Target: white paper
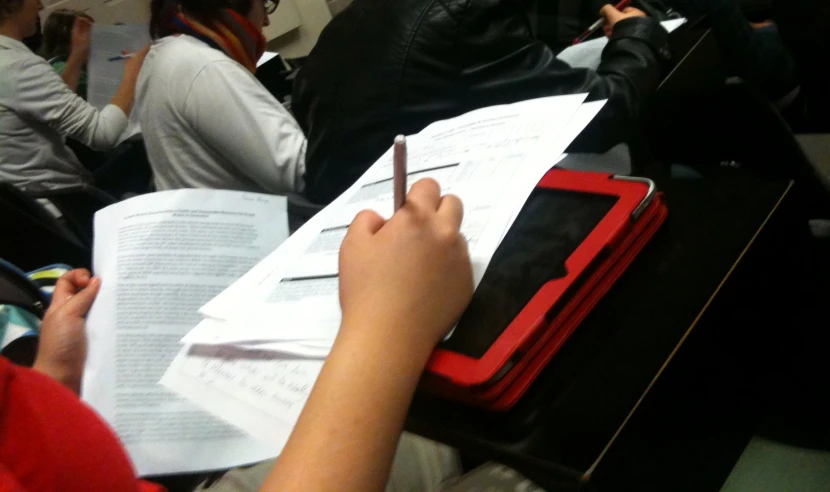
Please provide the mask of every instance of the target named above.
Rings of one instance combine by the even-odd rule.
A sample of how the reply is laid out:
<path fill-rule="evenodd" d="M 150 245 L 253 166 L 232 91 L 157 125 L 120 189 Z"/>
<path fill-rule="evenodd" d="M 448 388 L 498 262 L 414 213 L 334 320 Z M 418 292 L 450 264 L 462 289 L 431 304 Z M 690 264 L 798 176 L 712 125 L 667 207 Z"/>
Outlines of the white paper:
<path fill-rule="evenodd" d="M 109 61 L 111 58 L 121 56 L 123 51 L 133 53 L 140 50 L 150 42 L 149 29 L 148 25 L 103 25 L 95 23 L 92 27 L 90 45 L 90 53 L 88 63 L 88 82 L 87 99 L 89 103 L 99 109 L 103 109 L 114 97 L 123 79 L 124 61 Z M 138 109 L 134 104 L 127 128 L 122 135 L 119 143 L 140 133 Z"/>
<path fill-rule="evenodd" d="M 571 141 L 575 140 L 579 135 L 597 115 L 607 102 L 607 100 L 600 100 L 583 104 L 577 111 L 567 126 L 562 133 L 562 137 Z M 521 207 L 513 214 L 504 231 L 502 239 L 506 236 L 510 228 L 521 211 Z M 563 154 L 554 162 L 557 164 L 566 158 L 567 154 Z"/>
<path fill-rule="evenodd" d="M 280 360 L 281 355 L 268 352 L 244 351 L 229 347 L 195 347 L 185 346 L 163 377 L 161 384 L 174 391 L 218 417 L 223 419 L 258 439 L 269 451 L 272 457 L 280 454 L 308 398 L 322 366 L 322 361 Z"/>
<path fill-rule="evenodd" d="M 272 449 L 156 384 L 182 348 L 178 340 L 199 322 L 198 308 L 276 248 L 288 235 L 286 201 L 284 197 L 218 190 L 177 190 L 144 195 L 111 206 L 95 214 L 94 273 L 102 278 L 102 288 L 87 320 L 89 347 L 82 396 L 116 429 L 140 475 L 177 473 L 224 468 L 260 461 L 273 456 Z"/>
<path fill-rule="evenodd" d="M 584 42 L 569 47 L 565 49 L 557 55 L 557 58 L 568 63 L 571 67 L 578 68 L 586 68 L 594 70 L 598 69 L 601 62 L 601 56 L 604 49 L 608 43 L 608 38 L 604 36 Z M 661 25 L 670 33 L 677 29 L 686 22 L 686 19 L 676 19 L 662 22 Z"/>
<path fill-rule="evenodd" d="M 257 63 L 257 67 L 259 67 L 263 65 L 279 55 L 279 53 L 266 51 L 258 61 Z"/>
<path fill-rule="evenodd" d="M 585 94 L 544 98 L 481 109 L 453 119 L 434 123 L 417 135 L 409 137 L 409 185 L 426 176 L 437 179 L 444 193 L 458 194 L 464 204 L 465 216 L 461 231 L 468 242 L 476 286 L 480 280 L 515 213 L 520 209 L 539 180 L 553 165 L 577 134 L 568 130 L 568 125 L 584 100 Z M 277 341 L 332 339 L 336 336 L 341 317 L 338 295 L 338 258 L 340 242 L 349 223 L 360 210 L 371 209 L 386 217 L 392 216 L 392 162 L 390 149 L 350 189 L 305 225 L 278 250 L 201 310 L 203 315 L 227 321 L 222 331 L 201 325 L 186 336 L 186 343 L 238 343 L 250 340 Z M 242 315 L 231 308 L 246 300 L 248 304 Z"/>
<path fill-rule="evenodd" d="M 279 342 L 248 340 L 243 343 L 223 344 L 219 338 L 214 339 L 212 343 L 201 342 L 205 345 L 226 345 L 245 350 L 255 350 L 266 351 L 279 354 L 292 358 L 300 358 L 319 359 L 327 357 L 334 343 L 334 339 L 311 339 L 299 337 L 295 340 Z M 198 324 L 202 329 L 214 332 L 221 332 L 233 328 L 227 325 L 225 321 L 211 318 L 205 318 Z M 188 344 L 190 339 L 188 334 L 182 339 L 182 343 Z"/>

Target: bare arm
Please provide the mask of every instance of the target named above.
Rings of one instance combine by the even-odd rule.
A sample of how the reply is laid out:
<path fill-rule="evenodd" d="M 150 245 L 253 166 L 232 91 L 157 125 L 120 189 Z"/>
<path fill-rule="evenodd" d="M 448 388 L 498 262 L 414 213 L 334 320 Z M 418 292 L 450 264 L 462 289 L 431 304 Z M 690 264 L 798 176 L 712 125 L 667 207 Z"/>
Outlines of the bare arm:
<path fill-rule="evenodd" d="M 472 274 L 466 243 L 459 231 L 463 213 L 460 201 L 452 196 L 440 197 L 440 188 L 433 180 L 422 180 L 413 186 L 402 209 L 387 222 L 373 212 L 364 212 L 355 219 L 341 248 L 340 265 L 340 292 L 343 320 L 336 342 L 287 445 L 263 487 L 262 491 L 382 491 L 385 487 L 406 414 L 422 371 L 434 347 L 458 319 L 472 296 Z"/>
<path fill-rule="evenodd" d="M 63 71 L 61 75 L 65 83 L 73 92 L 77 92 L 81 74 L 88 59 L 90 47 L 91 25 L 91 21 L 83 17 L 77 17 L 74 22 L 72 28 L 70 53 Z"/>
<path fill-rule="evenodd" d="M 144 61 L 150 49 L 149 44 L 129 58 L 124 60 L 124 76 L 118 90 L 109 104 L 117 106 L 123 111 L 125 115 L 129 116 L 133 105 L 137 80 Z"/>
<path fill-rule="evenodd" d="M 323 368 L 310 398 L 288 444 L 263 487 L 265 491 L 312 490 L 381 491 L 386 486 L 395 450 L 403 428 L 403 423 L 413 394 L 429 352 L 411 351 L 409 347 L 389 347 L 384 339 L 369 340 L 347 340 L 336 345 Z"/>
<path fill-rule="evenodd" d="M 72 91 L 77 93 L 79 83 L 85 62 L 78 57 L 70 56 L 65 65 L 61 74 L 62 78 L 66 84 Z"/>

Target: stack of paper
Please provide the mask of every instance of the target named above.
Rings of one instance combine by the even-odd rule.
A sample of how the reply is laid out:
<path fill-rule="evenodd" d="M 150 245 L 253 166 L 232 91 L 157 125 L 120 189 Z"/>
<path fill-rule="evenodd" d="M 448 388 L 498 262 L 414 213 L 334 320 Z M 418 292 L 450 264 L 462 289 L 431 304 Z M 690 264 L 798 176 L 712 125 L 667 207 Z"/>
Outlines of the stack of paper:
<path fill-rule="evenodd" d="M 583 105 L 584 95 L 546 98 L 478 110 L 454 119 L 433 124 L 419 134 L 409 138 L 409 184 L 428 176 L 441 183 L 443 193 L 457 194 L 464 204 L 465 216 L 461 229 L 468 242 L 477 286 L 493 254 L 536 183 L 556 162 L 570 143 L 596 114 L 603 102 Z M 392 165 L 390 149 L 358 182 L 293 236 L 280 248 L 200 311 L 206 318 L 182 340 L 187 344 L 228 345 L 274 351 L 301 357 L 325 357 L 339 329 L 338 265 L 339 247 L 354 216 L 361 210 L 371 209 L 386 217 L 392 215 Z"/>

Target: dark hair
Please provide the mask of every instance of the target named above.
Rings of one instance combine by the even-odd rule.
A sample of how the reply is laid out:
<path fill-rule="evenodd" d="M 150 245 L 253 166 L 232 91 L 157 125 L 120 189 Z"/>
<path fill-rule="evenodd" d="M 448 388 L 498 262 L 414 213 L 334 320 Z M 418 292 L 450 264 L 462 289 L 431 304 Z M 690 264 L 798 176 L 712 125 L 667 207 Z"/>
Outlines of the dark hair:
<path fill-rule="evenodd" d="M 186 15 L 202 23 L 209 23 L 218 17 L 219 12 L 224 9 L 232 9 L 244 16 L 248 15 L 253 7 L 253 0 L 152 0 L 151 5 L 150 35 L 155 39 L 173 34 L 172 25 L 172 20 L 180 10 Z"/>
<path fill-rule="evenodd" d="M 8 15 L 12 14 L 20 10 L 23 4 L 24 0 L 0 0 L 0 22 L 5 21 Z"/>
<path fill-rule="evenodd" d="M 83 17 L 93 21 L 95 20 L 86 13 L 69 9 L 57 9 L 51 13 L 44 24 L 43 33 L 43 41 L 41 55 L 47 60 L 61 56 L 69 56 L 71 45 L 71 35 L 74 22 L 77 17 Z"/>

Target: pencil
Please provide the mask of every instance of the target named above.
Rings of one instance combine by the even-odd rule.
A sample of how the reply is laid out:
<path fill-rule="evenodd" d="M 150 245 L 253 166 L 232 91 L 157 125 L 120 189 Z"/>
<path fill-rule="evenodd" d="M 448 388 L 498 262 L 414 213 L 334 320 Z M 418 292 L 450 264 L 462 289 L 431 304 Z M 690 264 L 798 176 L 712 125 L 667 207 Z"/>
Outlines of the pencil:
<path fill-rule="evenodd" d="M 398 135 L 394 141 L 393 159 L 394 185 L 394 211 L 397 212 L 400 208 L 404 206 L 405 202 L 407 187 L 407 149 L 406 138 L 402 135 Z"/>
<path fill-rule="evenodd" d="M 578 44 L 583 41 L 589 37 L 602 27 L 605 22 L 605 18 L 600 18 L 578 37 L 574 41 L 572 44 L 574 45 Z M 631 0 L 623 0 L 615 6 L 616 9 L 621 11 L 628 6 Z"/>

